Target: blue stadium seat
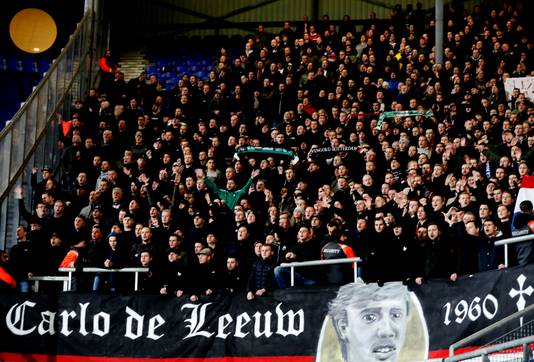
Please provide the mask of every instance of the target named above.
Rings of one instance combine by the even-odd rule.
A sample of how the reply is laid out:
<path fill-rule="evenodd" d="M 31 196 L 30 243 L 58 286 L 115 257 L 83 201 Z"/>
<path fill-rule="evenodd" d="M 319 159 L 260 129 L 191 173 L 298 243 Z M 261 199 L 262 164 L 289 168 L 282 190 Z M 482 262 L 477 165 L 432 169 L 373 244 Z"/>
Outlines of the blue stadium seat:
<path fill-rule="evenodd" d="M 18 67 L 18 60 L 15 54 L 9 54 L 7 57 L 7 70 L 9 71 L 16 72 Z"/>
<path fill-rule="evenodd" d="M 43 57 L 38 60 L 38 65 L 39 73 L 42 74 L 48 71 L 49 67 L 50 69 L 51 62 L 48 58 L 44 57 Z"/>
<path fill-rule="evenodd" d="M 31 55 L 27 54 L 24 54 L 22 57 L 22 67 L 23 71 L 29 73 L 33 73 L 34 67 L 33 59 Z"/>
<path fill-rule="evenodd" d="M 0 70 L 3 71 L 7 71 L 8 69 L 8 61 L 6 57 L 2 56 L 0 59 Z"/>

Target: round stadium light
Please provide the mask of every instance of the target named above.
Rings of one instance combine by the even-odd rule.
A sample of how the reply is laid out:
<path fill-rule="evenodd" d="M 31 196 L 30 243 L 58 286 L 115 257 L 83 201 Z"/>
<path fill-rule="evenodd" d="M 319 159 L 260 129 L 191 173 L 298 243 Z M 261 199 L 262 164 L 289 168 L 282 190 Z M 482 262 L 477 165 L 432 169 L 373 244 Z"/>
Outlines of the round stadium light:
<path fill-rule="evenodd" d="M 49 14 L 42 10 L 34 8 L 28 8 L 18 12 L 11 20 L 9 28 L 10 36 L 14 44 L 20 49 L 29 53 L 40 53 L 45 51 L 50 48 L 56 39 L 57 35 L 57 27 L 55 22 Z"/>

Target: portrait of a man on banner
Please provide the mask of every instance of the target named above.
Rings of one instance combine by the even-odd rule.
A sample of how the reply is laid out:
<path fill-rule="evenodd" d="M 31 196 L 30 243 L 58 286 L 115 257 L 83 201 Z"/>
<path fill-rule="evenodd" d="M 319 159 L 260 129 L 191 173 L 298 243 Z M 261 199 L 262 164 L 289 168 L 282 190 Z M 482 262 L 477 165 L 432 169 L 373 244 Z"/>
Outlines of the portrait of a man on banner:
<path fill-rule="evenodd" d="M 381 286 L 374 284 L 362 284 L 352 283 L 341 287 L 336 296 L 329 304 L 329 311 L 323 327 L 318 348 L 317 361 L 371 362 L 384 361 L 391 362 L 412 361 L 425 359 L 428 348 L 428 334 L 426 330 L 426 325 L 417 299 L 401 282 L 391 282 Z"/>

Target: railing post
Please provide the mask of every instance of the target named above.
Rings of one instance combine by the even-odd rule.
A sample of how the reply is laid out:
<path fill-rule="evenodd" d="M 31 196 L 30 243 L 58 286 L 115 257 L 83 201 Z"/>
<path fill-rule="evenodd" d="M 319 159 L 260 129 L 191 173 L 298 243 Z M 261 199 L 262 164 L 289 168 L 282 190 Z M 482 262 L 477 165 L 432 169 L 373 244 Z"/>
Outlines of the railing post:
<path fill-rule="evenodd" d="M 504 253 L 505 263 L 505 267 L 508 267 L 508 244 L 505 244 L 504 247 Z"/>
<path fill-rule="evenodd" d="M 135 272 L 134 279 L 134 291 L 138 291 L 139 274 L 138 272 Z"/>
<path fill-rule="evenodd" d="M 33 291 L 36 293 L 38 293 L 39 289 L 39 280 L 35 280 L 34 283 Z"/>
<path fill-rule="evenodd" d="M 72 287 L 72 271 L 69 271 L 68 274 L 68 283 L 67 285 L 68 291 L 71 291 Z"/>
<path fill-rule="evenodd" d="M 354 275 L 354 282 L 357 282 L 358 275 L 357 266 L 357 261 L 355 261 L 353 265 L 354 267 L 353 273 Z"/>
<path fill-rule="evenodd" d="M 483 354 L 482 357 L 482 362 L 490 362 L 490 360 L 487 354 Z"/>
<path fill-rule="evenodd" d="M 530 361 L 532 357 L 532 352 L 530 348 L 529 344 L 525 343 L 524 345 L 523 343 L 523 361 L 526 362 Z"/>
<path fill-rule="evenodd" d="M 294 268 L 293 265 L 290 269 L 291 277 L 291 287 L 295 286 L 294 285 L 295 280 L 294 279 Z"/>
<path fill-rule="evenodd" d="M 69 280 L 64 280 L 63 283 L 63 291 L 65 291 L 69 290 L 68 281 Z"/>

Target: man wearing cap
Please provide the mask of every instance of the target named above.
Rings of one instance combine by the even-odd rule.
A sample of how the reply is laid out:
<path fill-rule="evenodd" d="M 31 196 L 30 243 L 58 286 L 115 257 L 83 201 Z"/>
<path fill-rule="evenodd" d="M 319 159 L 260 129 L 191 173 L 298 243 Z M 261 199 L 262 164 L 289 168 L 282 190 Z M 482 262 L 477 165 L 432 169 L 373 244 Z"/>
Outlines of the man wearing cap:
<path fill-rule="evenodd" d="M 172 247 L 167 250 L 167 260 L 163 268 L 162 281 L 162 285 L 160 290 L 160 294 L 176 295 L 178 297 L 182 296 L 187 287 L 187 279 L 188 275 L 186 270 L 186 266 L 184 258 L 184 253 L 179 250 L 178 247 Z M 192 275 L 188 276 L 192 278 Z M 175 238 L 178 237 L 174 235 Z"/>
<path fill-rule="evenodd" d="M 212 262 L 213 254 L 211 248 L 206 247 L 197 252 L 198 263 L 191 270 L 191 274 L 195 277 L 189 279 L 188 291 L 190 295 L 190 301 L 194 302 L 198 301 L 201 296 L 209 296 L 216 292 L 218 285 L 218 276 L 215 268 Z"/>
<path fill-rule="evenodd" d="M 187 239 L 186 237 L 188 243 L 193 243 L 198 240 L 205 240 L 208 232 L 206 224 L 206 220 L 204 215 L 200 212 L 196 212 L 193 217 L 193 227 L 187 233 Z"/>

